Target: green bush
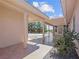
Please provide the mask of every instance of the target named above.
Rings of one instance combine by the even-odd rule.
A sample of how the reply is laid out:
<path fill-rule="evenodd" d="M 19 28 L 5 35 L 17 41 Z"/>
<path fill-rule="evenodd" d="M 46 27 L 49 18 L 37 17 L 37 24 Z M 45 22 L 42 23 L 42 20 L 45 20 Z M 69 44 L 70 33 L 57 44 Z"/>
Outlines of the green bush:
<path fill-rule="evenodd" d="M 56 46 L 58 50 L 61 55 L 67 55 L 72 54 L 72 53 L 75 48 L 75 44 L 73 42 L 74 40 L 78 40 L 79 38 L 79 33 L 72 31 L 66 31 L 68 30 L 64 31 L 63 37 L 62 37 L 56 41 L 55 47 Z"/>
<path fill-rule="evenodd" d="M 39 22 L 35 22 L 33 23 L 29 23 L 28 25 L 28 29 L 29 33 L 42 33 L 43 29 L 42 24 Z"/>
<path fill-rule="evenodd" d="M 53 32 L 53 30 L 45 30 L 45 32 Z"/>

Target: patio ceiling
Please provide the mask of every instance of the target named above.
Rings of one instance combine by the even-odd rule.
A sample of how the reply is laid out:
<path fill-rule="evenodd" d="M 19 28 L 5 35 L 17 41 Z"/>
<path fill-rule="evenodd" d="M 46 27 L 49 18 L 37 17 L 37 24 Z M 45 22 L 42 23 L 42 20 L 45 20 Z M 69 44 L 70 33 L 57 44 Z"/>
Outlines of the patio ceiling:
<path fill-rule="evenodd" d="M 0 0 L 0 2 L 8 5 L 9 6 L 13 8 L 13 7 L 18 8 L 19 11 L 19 9 L 23 12 L 27 12 L 28 11 L 33 14 L 40 16 L 41 18 L 48 19 L 48 17 L 38 10 L 23 0 Z M 10 5 L 11 5 L 12 6 L 10 6 Z"/>
<path fill-rule="evenodd" d="M 76 3 L 77 0 L 61 0 L 61 2 L 63 10 L 64 15 L 66 19 L 67 25 L 69 23 L 71 18 L 73 15 L 73 13 Z"/>
<path fill-rule="evenodd" d="M 65 25 L 64 17 L 50 20 L 48 17 L 36 8 L 32 6 L 23 0 L 0 0 L 0 4 L 1 2 L 2 4 L 7 6 L 8 7 L 12 8 L 13 9 L 17 9 L 15 10 L 19 11 L 23 13 L 28 12 L 28 13 L 29 17 L 28 15 L 29 22 L 40 21 L 47 24 L 52 25 Z"/>

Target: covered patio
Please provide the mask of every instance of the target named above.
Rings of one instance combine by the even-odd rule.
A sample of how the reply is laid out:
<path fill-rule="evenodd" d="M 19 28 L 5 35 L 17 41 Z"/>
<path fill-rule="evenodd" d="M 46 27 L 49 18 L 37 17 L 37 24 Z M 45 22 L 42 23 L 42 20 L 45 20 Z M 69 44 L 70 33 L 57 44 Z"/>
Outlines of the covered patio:
<path fill-rule="evenodd" d="M 57 49 L 53 47 L 54 42 L 55 44 L 55 38 L 60 37 L 63 33 L 63 26 L 66 25 L 66 22 L 64 17 L 57 18 L 53 19 L 49 19 L 49 17 L 44 14 L 36 8 L 33 6 L 32 6 L 24 0 L 0 0 L 0 59 L 62 59 L 61 56 L 57 55 L 56 52 L 57 54 Z M 43 30 L 41 34 L 29 34 L 28 31 L 28 23 L 36 22 L 38 21 L 39 23 L 40 21 L 43 26 Z M 44 40 L 47 39 L 45 40 L 49 40 L 49 36 L 48 38 L 46 37 L 47 35 L 44 30 L 45 29 L 44 27 L 45 25 L 49 25 L 53 27 L 53 32 L 52 32 L 48 34 L 51 38 L 52 36 L 52 40 L 53 40 L 50 44 L 50 42 L 48 43 Z M 57 30 L 56 32 L 56 28 L 57 26 Z M 51 44 L 52 42 L 53 44 Z"/>
<path fill-rule="evenodd" d="M 28 22 L 32 22 L 39 21 L 43 23 L 44 26 L 44 24 L 55 25 L 59 25 L 63 24 L 62 25 L 64 24 L 64 20 L 62 19 L 58 20 L 54 21 L 56 20 L 48 20 L 50 19 L 41 12 L 34 7 L 30 5 L 26 2 L 23 0 L 0 0 L 0 22 L 1 20 L 0 27 L 1 29 L 0 30 L 1 34 L 0 32 L 0 58 L 3 59 L 33 59 L 31 58 L 38 59 L 50 58 L 49 53 L 51 51 L 52 47 L 47 45 L 42 44 L 38 43 L 40 44 L 34 42 L 28 41 Z M 42 43 L 44 42 L 44 30 L 43 32 L 43 36 Z M 57 24 L 55 23 L 58 21 L 59 21 Z M 46 58 L 45 56 L 48 54 L 48 55 Z M 40 52 L 40 56 L 39 54 Z"/>

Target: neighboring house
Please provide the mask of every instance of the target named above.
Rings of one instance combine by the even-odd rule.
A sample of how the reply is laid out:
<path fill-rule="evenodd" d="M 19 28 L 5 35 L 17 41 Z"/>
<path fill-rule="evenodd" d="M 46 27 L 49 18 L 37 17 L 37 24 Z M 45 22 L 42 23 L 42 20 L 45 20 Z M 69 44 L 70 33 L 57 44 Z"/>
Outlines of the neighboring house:
<path fill-rule="evenodd" d="M 61 0 L 63 8 L 64 13 L 66 20 L 66 21 L 68 25 L 70 30 L 75 30 L 75 32 L 79 32 L 79 0 Z M 79 57 L 79 42 L 79 41 L 75 41 L 76 46 L 78 49 L 76 49 L 76 50 L 78 54 Z"/>

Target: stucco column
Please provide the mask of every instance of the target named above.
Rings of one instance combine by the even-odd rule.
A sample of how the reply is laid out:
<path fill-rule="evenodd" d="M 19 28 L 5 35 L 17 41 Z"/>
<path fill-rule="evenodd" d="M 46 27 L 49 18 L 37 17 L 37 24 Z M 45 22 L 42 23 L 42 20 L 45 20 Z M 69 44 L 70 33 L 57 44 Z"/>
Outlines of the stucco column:
<path fill-rule="evenodd" d="M 55 44 L 55 26 L 53 26 L 53 47 Z"/>
<path fill-rule="evenodd" d="M 26 49 L 28 38 L 28 13 L 25 12 L 24 15 L 24 24 L 25 28 L 24 26 L 25 31 L 24 42 L 24 46 Z"/>
<path fill-rule="evenodd" d="M 43 38 L 42 42 L 44 45 L 45 41 L 45 30 L 44 32 L 45 28 L 45 24 L 43 22 Z"/>

